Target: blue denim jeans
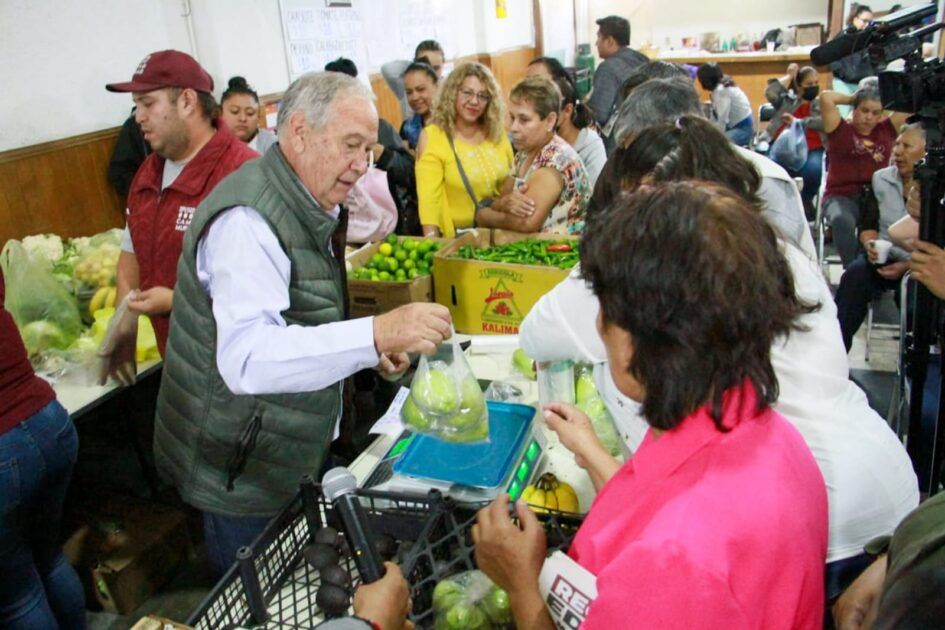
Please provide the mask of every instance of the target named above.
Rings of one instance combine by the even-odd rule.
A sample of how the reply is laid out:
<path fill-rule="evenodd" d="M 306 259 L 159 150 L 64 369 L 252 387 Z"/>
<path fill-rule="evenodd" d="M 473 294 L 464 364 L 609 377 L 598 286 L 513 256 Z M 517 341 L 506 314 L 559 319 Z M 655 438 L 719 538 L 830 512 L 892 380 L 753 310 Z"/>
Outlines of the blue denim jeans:
<path fill-rule="evenodd" d="M 242 546 L 249 546 L 261 534 L 272 517 L 241 517 L 227 516 L 203 511 L 203 519 L 206 548 L 212 574 L 215 580 L 219 580 L 230 566 L 236 561 L 236 553 Z"/>
<path fill-rule="evenodd" d="M 54 401 L 0 437 L 0 574 L 0 628 L 26 630 L 55 628 L 72 629 L 86 627 L 83 587 L 76 573 L 64 556 L 59 540 L 62 509 L 78 450 L 78 437 L 67 412 L 58 402 Z"/>
<path fill-rule="evenodd" d="M 743 147 L 749 147 L 754 134 L 753 117 L 750 115 L 725 131 L 725 134 L 733 144 Z"/>
<path fill-rule="evenodd" d="M 808 157 L 802 168 L 798 172 L 791 171 L 791 176 L 800 176 L 803 180 L 803 188 L 801 193 L 802 199 L 806 208 L 813 208 L 813 198 L 818 194 L 821 183 L 824 152 L 823 147 L 808 151 Z"/>

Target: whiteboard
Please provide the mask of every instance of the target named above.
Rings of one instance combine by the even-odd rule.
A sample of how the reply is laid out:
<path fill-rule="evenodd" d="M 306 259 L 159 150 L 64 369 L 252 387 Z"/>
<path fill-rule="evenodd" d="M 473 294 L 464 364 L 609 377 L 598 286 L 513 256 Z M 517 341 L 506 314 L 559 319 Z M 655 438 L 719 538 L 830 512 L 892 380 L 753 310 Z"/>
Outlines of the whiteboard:
<path fill-rule="evenodd" d="M 377 71 L 386 62 L 401 59 L 412 59 L 416 45 L 422 40 L 435 39 L 448 51 L 454 39 L 450 20 L 447 19 L 448 4 L 447 0 L 403 0 L 395 4 L 385 0 L 351 0 L 350 6 L 329 7 L 325 0 L 280 0 L 280 14 L 282 19 L 287 61 L 291 80 L 307 72 L 323 70 L 326 63 L 341 57 L 350 58 L 358 67 L 358 78 L 367 83 L 369 74 Z"/>

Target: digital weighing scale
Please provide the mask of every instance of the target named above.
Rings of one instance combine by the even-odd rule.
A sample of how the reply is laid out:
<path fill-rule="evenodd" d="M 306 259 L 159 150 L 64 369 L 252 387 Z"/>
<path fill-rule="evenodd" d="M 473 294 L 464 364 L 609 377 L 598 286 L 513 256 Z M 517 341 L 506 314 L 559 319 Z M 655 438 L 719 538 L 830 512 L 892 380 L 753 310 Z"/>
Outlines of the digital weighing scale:
<path fill-rule="evenodd" d="M 540 469 L 546 450 L 546 439 L 533 423 L 535 409 L 528 405 L 488 401 L 490 440 L 482 443 L 470 444 L 449 443 L 418 433 L 405 432 L 401 434 L 362 484 L 364 488 L 425 496 L 430 489 L 437 489 L 457 500 L 470 502 L 491 501 L 504 490 L 514 502 Z"/>

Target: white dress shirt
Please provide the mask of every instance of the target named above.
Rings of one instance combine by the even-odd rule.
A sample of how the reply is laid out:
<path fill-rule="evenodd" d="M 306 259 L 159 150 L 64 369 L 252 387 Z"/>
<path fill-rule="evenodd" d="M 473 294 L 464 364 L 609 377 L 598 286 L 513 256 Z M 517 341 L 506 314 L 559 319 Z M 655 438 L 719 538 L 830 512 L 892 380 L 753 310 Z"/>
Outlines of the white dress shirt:
<path fill-rule="evenodd" d="M 865 394 L 848 377 L 848 364 L 837 321 L 835 304 L 816 263 L 792 246 L 784 244 L 783 249 L 794 276 L 796 294 L 807 303 L 820 303 L 820 309 L 799 319 L 804 328 L 772 344 L 771 359 L 781 392 L 774 408 L 796 427 L 810 448 L 824 476 L 829 504 L 828 562 L 855 556 L 872 537 L 890 533 L 904 516 L 918 504 L 919 497 L 916 477 L 903 445 L 881 417 L 870 408 Z M 520 327 L 520 345 L 536 361 L 571 359 L 595 363 L 595 375 L 603 400 L 631 451 L 637 449 L 648 427 L 640 412 L 640 405 L 620 394 L 610 374 L 605 349 L 595 324 L 599 303 L 576 269 L 533 307 Z"/>
<path fill-rule="evenodd" d="M 289 307 L 290 262 L 270 227 L 256 210 L 242 205 L 220 213 L 198 243 L 196 263 L 198 279 L 210 298 L 217 329 L 217 367 L 225 383 L 234 394 L 272 394 L 314 391 L 334 385 L 361 369 L 378 365 L 378 354 L 374 346 L 373 317 L 312 326 L 287 325 L 281 313 Z"/>

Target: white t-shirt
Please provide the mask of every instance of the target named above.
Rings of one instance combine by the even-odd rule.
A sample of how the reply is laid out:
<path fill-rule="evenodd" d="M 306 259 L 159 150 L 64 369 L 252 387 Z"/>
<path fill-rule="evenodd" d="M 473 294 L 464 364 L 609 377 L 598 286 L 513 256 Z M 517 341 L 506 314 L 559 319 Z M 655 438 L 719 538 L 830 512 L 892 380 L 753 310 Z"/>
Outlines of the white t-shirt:
<path fill-rule="evenodd" d="M 840 335 L 834 302 L 816 264 L 791 245 L 782 245 L 794 276 L 796 293 L 803 301 L 821 303 L 821 309 L 800 319 L 807 330 L 798 331 L 772 345 L 771 358 L 781 393 L 774 408 L 796 427 L 810 447 L 825 479 L 829 504 L 828 562 L 856 556 L 871 538 L 890 533 L 906 514 L 919 504 L 917 480 L 904 447 L 882 418 L 870 408 L 865 395 L 849 378 L 847 357 Z M 520 345 L 536 361 L 571 359 L 595 363 L 595 378 L 603 398 L 630 450 L 636 450 L 648 427 L 640 414 L 640 405 L 619 393 L 609 371 L 605 350 L 595 325 L 599 302 L 576 270 L 544 297 L 531 310 L 520 328 Z"/>

